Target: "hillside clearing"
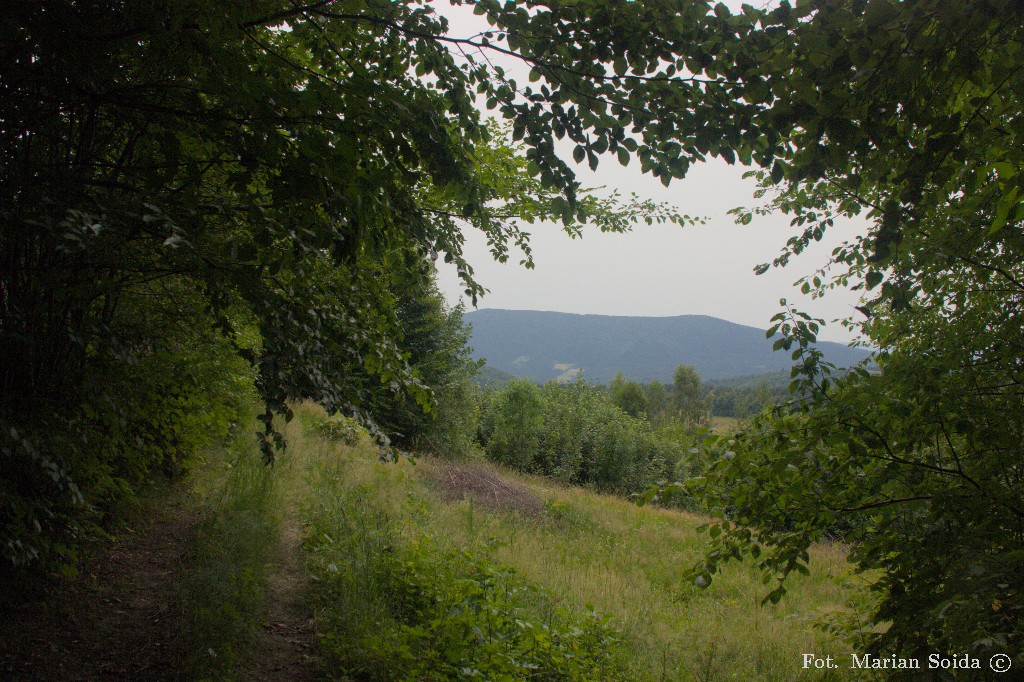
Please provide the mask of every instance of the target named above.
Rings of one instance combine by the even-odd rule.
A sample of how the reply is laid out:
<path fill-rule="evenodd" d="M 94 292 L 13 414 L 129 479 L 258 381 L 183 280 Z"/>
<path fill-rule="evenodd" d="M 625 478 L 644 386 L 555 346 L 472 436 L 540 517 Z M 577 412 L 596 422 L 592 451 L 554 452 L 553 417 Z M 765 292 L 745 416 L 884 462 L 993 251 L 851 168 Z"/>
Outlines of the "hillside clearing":
<path fill-rule="evenodd" d="M 784 679 L 850 679 L 850 671 L 802 671 L 801 654 L 809 651 L 847 661 L 850 647 L 828 632 L 828 625 L 855 615 L 866 592 L 849 570 L 842 547 L 826 545 L 813 550 L 810 576 L 793 579 L 790 592 L 776 607 L 759 606 L 768 589 L 750 566 L 730 566 L 708 591 L 681 584 L 680 573 L 699 559 L 707 539 L 696 531 L 705 520 L 693 515 L 651 507 L 642 508 L 620 498 L 557 485 L 547 480 L 519 475 L 482 462 L 453 463 L 426 457 L 382 465 L 366 445 L 346 446 L 308 439 L 304 456 L 319 485 L 331 486 L 340 499 L 353 492 L 380 513 L 377 523 L 393 529 L 401 545 L 428 542 L 440 552 L 477 552 L 513 569 L 517 575 L 550 591 L 563 606 L 577 612 L 597 611 L 607 615 L 626 637 L 628 678 L 637 680 Z"/>
<path fill-rule="evenodd" d="M 472 679 L 470 672 L 403 677 L 400 662 L 431 667 L 479 647 L 475 634 L 443 640 L 466 613 L 452 610 L 431 623 L 401 622 L 389 631 L 396 604 L 423 590 L 446 598 L 479 588 L 497 617 L 529 625 L 531 617 L 578 643 L 569 648 L 599 674 L 563 678 L 615 680 L 850 679 L 851 670 L 813 671 L 801 669 L 803 652 L 846 660 L 851 648 L 826 628 L 861 611 L 866 591 L 849 572 L 842 547 L 821 545 L 812 552 L 811 575 L 793 580 L 790 593 L 775 607 L 759 606 L 767 588 L 749 566 L 731 566 L 705 591 L 681 583 L 680 573 L 699 558 L 707 540 L 696 529 L 705 519 L 517 474 L 482 461 L 450 461 L 427 457 L 383 465 L 368 440 L 345 446 L 317 435 L 309 428 L 323 413 L 301 404 L 298 419 L 284 427 L 290 445 L 272 469 L 260 466 L 254 446 L 240 441 L 200 469 L 191 483 L 154 502 L 152 523 L 126 534 L 58 601 L 28 604 L 5 623 L 2 670 L 6 679 L 199 679 L 308 680 Z M 408 640 L 424 646 L 403 648 Z"/>

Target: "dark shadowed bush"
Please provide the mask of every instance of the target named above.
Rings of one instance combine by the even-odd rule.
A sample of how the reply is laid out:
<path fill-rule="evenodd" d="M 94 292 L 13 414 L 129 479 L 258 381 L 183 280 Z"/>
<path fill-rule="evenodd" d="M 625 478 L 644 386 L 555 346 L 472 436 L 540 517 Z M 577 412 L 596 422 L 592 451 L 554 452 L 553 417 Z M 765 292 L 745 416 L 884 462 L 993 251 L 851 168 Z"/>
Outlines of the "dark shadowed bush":
<path fill-rule="evenodd" d="M 4 564 L 19 566 L 41 559 L 54 569 L 73 561 L 83 540 L 99 535 L 122 506 L 131 501 L 137 489 L 155 476 L 178 476 L 198 450 L 227 435 L 231 427 L 250 416 L 254 400 L 252 369 L 198 308 L 194 307 L 187 282 L 164 282 L 161 287 L 173 289 L 178 307 L 154 306 L 144 290 L 124 299 L 109 323 L 111 343 L 82 348 L 81 370 L 84 381 L 70 386 L 66 409 L 44 409 L 32 401 L 5 400 L 0 411 L 0 522 Z"/>

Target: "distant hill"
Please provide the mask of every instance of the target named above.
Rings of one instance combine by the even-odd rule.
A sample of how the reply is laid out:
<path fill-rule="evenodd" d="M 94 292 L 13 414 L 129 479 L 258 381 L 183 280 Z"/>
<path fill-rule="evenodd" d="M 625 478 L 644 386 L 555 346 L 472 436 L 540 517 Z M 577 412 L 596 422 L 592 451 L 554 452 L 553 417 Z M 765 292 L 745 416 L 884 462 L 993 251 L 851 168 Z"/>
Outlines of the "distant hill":
<path fill-rule="evenodd" d="M 513 374 L 498 369 L 488 364 L 484 364 L 475 375 L 475 380 L 478 385 L 482 387 L 499 387 L 516 378 Z"/>
<path fill-rule="evenodd" d="M 737 324 L 709 316 L 637 317 L 485 309 L 466 313 L 465 320 L 473 326 L 472 344 L 475 358 L 485 358 L 491 368 L 540 381 L 573 379 L 581 368 L 587 381 L 608 382 L 619 370 L 633 380 L 670 382 L 675 367 L 681 363 L 694 365 L 704 380 L 720 380 L 788 370 L 792 363 L 789 352 L 772 352 L 772 343 L 761 329 Z M 841 367 L 851 366 L 870 355 L 867 351 L 829 342 L 819 344 L 827 360 Z"/>

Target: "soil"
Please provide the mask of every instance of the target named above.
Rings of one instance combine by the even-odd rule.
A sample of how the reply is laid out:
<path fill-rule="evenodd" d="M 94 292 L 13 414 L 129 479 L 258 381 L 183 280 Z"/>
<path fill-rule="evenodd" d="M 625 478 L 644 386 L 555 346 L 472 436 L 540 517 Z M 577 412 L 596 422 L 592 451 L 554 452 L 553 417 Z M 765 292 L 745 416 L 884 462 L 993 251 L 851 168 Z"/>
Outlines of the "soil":
<path fill-rule="evenodd" d="M 444 499 L 451 500 L 471 499 L 473 502 L 494 510 L 518 512 L 527 516 L 538 517 L 543 514 L 543 503 L 542 499 L 522 485 L 504 480 L 482 463 L 470 462 L 457 462 L 435 459 L 430 459 L 424 469 L 424 475 L 427 481 Z"/>
<path fill-rule="evenodd" d="M 182 488 L 173 492 L 147 514 L 146 524 L 124 530 L 116 542 L 89 560 L 76 579 L 50 579 L 13 599 L 6 596 L 0 616 L 0 679 L 34 681 L 136 680 L 157 682 L 189 679 L 186 667 L 194 654 L 184 649 L 187 618 L 180 605 L 180 580 L 188 564 L 200 516 Z M 303 682 L 316 679 L 315 635 L 305 596 L 307 586 L 301 551 L 301 528 L 292 509 L 285 512 L 277 555 L 268 575 L 265 617 L 240 676 L 243 680 L 275 680 Z"/>
<path fill-rule="evenodd" d="M 23 596 L 0 617 L 0 677 L 12 680 L 180 680 L 182 614 L 176 594 L 176 583 L 191 544 L 197 519 L 178 491 L 164 504 L 157 508 L 145 527 L 124 529 L 115 545 L 90 559 L 76 579 L 51 580 Z"/>

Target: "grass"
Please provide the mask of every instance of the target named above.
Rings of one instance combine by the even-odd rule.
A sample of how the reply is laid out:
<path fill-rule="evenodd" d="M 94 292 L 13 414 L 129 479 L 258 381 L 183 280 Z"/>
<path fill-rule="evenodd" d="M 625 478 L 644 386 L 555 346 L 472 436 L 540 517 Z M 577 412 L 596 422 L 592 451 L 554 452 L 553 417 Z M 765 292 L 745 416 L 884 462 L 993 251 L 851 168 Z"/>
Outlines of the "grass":
<path fill-rule="evenodd" d="M 200 519 L 197 525 L 190 558 L 180 590 L 186 624 L 187 650 L 194 653 L 188 667 L 193 679 L 245 679 L 240 666 L 249 656 L 254 634 L 260 624 L 265 605 L 265 584 L 269 566 L 278 543 L 283 502 L 281 479 L 291 466 L 286 455 L 274 468 L 263 466 L 250 429 L 244 429 L 227 446 L 209 451 L 207 459 L 195 473 L 193 495 Z"/>
<path fill-rule="evenodd" d="M 721 416 L 717 415 L 712 415 L 710 421 L 710 427 L 712 431 L 723 433 L 728 433 L 736 430 L 739 426 L 742 420 L 738 418 L 734 417 Z"/>
<path fill-rule="evenodd" d="M 810 575 L 793 580 L 789 594 L 776 606 L 759 606 L 768 589 L 748 567 L 734 564 L 705 591 L 681 583 L 681 572 L 700 559 L 708 540 L 696 530 L 705 520 L 695 515 L 635 505 L 622 499 L 512 473 L 477 460 L 453 464 L 427 458 L 381 465 L 365 433 L 346 446 L 352 432 L 345 420 L 334 420 L 329 430 L 311 427 L 325 417 L 317 407 L 298 405 L 296 420 L 282 427 L 289 443 L 273 468 L 263 467 L 249 427 L 225 448 L 212 450 L 167 511 L 158 542 L 132 560 L 140 574 L 151 567 L 140 608 L 128 607 L 127 626 L 141 631 L 140 642 L 161 641 L 174 647 L 166 657 L 176 679 L 257 679 L 256 671 L 290 679 L 310 679 L 319 669 L 331 679 L 437 681 L 461 679 L 598 681 L 852 679 L 853 670 L 803 670 L 802 654 L 848 662 L 851 646 L 821 626 L 857 613 L 868 592 L 850 576 L 842 547 L 815 547 Z M 300 604 L 292 615 L 308 623 L 307 599 L 312 603 L 321 647 L 319 662 L 293 647 L 275 650 L 279 629 L 268 635 L 267 622 L 282 624 L 283 604 Z M 138 661 L 116 652 L 100 663 L 133 670 L 152 663 L 144 647 Z M 497 511 L 486 506 L 486 495 L 499 490 L 516 501 L 518 511 Z M 157 625 L 145 607 L 145 597 L 180 608 Z M 458 471 L 472 473 L 458 485 L 481 498 L 453 496 L 443 482 L 456 483 Z M 283 590 L 283 575 L 300 586 Z"/>
<path fill-rule="evenodd" d="M 758 574 L 741 565 L 731 566 L 707 591 L 681 584 L 680 572 L 700 560 L 706 539 L 695 530 L 705 519 L 673 511 L 638 507 L 618 498 L 552 486 L 543 481 L 521 479 L 541 495 L 571 510 L 578 523 L 542 529 L 535 533 L 512 533 L 505 557 L 527 576 L 536 576 L 573 602 L 591 601 L 602 611 L 613 614 L 631 637 L 632 671 L 636 679 L 790 679 L 796 677 L 801 653 L 845 654 L 844 645 L 813 626 L 831 613 L 845 611 L 853 595 L 845 585 L 847 567 L 842 549 L 822 546 L 814 551 L 811 577 L 793 581 L 789 595 L 777 607 L 760 607 L 760 602 L 767 591 Z M 509 519 L 495 519 L 494 532 L 509 532 Z"/>
<path fill-rule="evenodd" d="M 319 448 L 309 449 L 309 494 L 304 505 L 310 566 L 324 659 L 331 679 L 440 681 L 459 679 L 506 680 L 622 680 L 624 653 L 618 631 L 589 609 L 566 609 L 559 598 L 536 582 L 525 580 L 494 557 L 494 541 L 462 546 L 435 540 L 423 523 L 434 510 L 414 489 L 394 484 L 391 475 L 415 485 L 400 465 L 375 468 L 366 442 L 354 448 L 333 446 L 329 440 L 322 440 Z M 365 469 L 351 466 L 357 460 L 371 465 Z"/>
<path fill-rule="evenodd" d="M 428 544 L 436 556 L 456 556 L 467 552 L 513 569 L 517 579 L 538 586 L 569 614 L 586 614 L 593 608 L 609 617 L 625 639 L 628 658 L 620 678 L 640 680 L 811 679 L 851 679 L 851 670 L 813 671 L 800 668 L 804 652 L 847 662 L 851 648 L 823 626 L 854 613 L 866 592 L 850 574 L 842 547 L 826 545 L 813 549 L 810 576 L 793 578 L 788 595 L 777 605 L 762 607 L 759 603 L 768 590 L 751 568 L 732 564 L 707 591 L 680 584 L 680 572 L 700 559 L 706 540 L 696 529 L 705 520 L 685 513 L 635 505 L 625 500 L 494 469 L 505 480 L 530 491 L 544 500 L 543 514 L 534 516 L 488 510 L 469 499 L 447 503 L 429 487 L 431 460 L 380 464 L 366 441 L 352 447 L 309 436 L 297 458 L 304 460 L 314 495 L 307 503 L 306 520 L 316 529 L 318 520 L 356 504 L 370 513 L 355 523 L 377 527 L 375 532 L 360 531 L 365 541 L 378 543 L 375 549 L 358 554 L 367 561 Z M 332 608 L 330 600 L 348 599 L 347 612 L 368 620 L 381 616 L 356 593 L 331 593 L 320 586 L 320 608 Z M 353 635 L 337 619 L 321 619 L 322 635 L 327 641 Z M 298 412 L 305 422 L 319 418 L 316 408 L 301 405 Z M 336 562 L 333 571 L 375 571 L 372 565 L 340 567 Z M 336 556 L 354 556 L 350 546 Z M 314 537 L 308 547 L 318 547 Z"/>

